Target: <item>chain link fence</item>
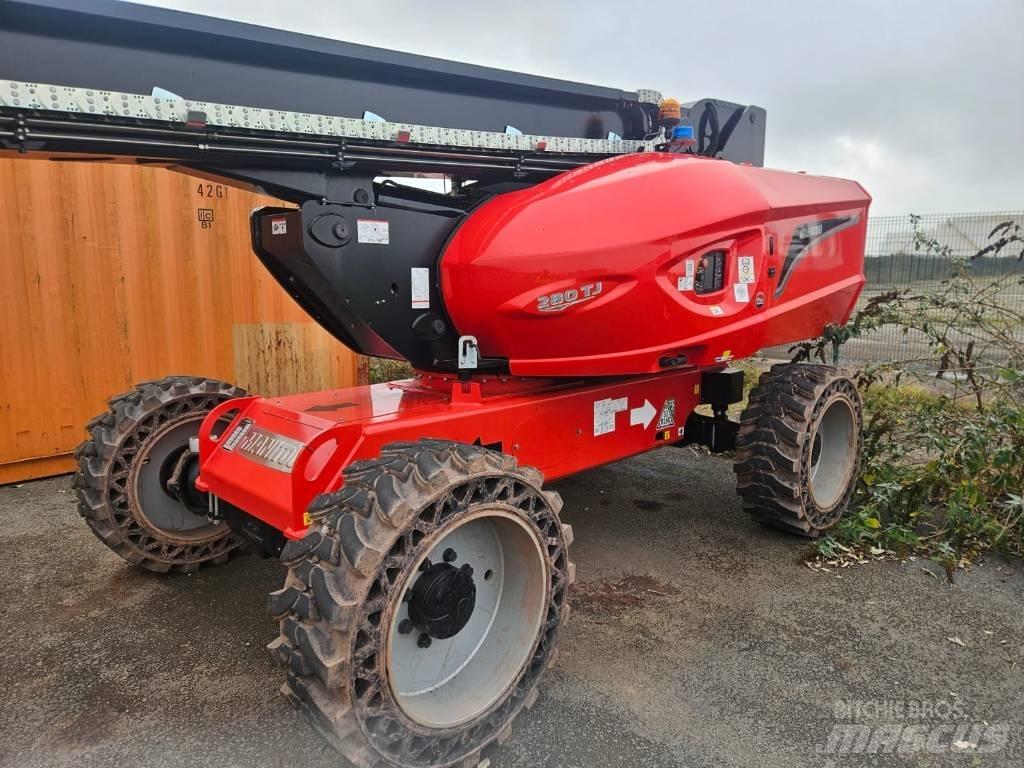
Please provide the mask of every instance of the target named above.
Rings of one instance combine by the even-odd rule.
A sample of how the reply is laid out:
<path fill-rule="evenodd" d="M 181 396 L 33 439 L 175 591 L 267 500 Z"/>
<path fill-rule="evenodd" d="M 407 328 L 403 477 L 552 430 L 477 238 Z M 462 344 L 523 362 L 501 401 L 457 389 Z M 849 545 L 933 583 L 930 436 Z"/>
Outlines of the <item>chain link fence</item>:
<path fill-rule="evenodd" d="M 858 310 L 879 294 L 909 289 L 916 293 L 939 290 L 944 280 L 952 276 L 954 261 L 972 257 L 990 243 L 990 234 L 997 225 L 1009 221 L 1024 225 L 1024 211 L 1013 211 L 976 213 L 888 216 L 871 217 L 868 222 L 865 262 L 866 284 L 858 304 Z M 895 326 L 882 326 L 846 343 L 840 350 L 840 364 L 866 364 L 920 358 L 926 344 L 924 337 L 904 332 Z M 1024 275 L 1024 265 L 1016 258 L 1018 251 L 1014 250 L 998 257 L 987 256 L 970 263 L 970 276 L 979 281 L 1000 279 L 1008 275 Z M 1009 281 L 1000 298 L 1009 308 L 1024 311 L 1024 286 L 1017 281 Z M 789 345 L 765 349 L 760 356 L 772 359 L 790 359 Z M 915 247 L 921 237 L 938 246 L 932 249 Z M 1017 337 L 1024 339 L 1024 327 L 1016 329 Z"/>

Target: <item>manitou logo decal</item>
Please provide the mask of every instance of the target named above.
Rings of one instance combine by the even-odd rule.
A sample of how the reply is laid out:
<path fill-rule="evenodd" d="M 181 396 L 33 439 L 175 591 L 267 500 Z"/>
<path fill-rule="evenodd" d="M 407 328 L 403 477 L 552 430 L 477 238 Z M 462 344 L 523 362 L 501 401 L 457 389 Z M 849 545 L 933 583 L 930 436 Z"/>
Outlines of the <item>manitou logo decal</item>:
<path fill-rule="evenodd" d="M 808 240 L 819 237 L 824 233 L 824 225 L 820 222 L 815 222 L 797 227 L 794 233 L 794 239 L 799 240 Z"/>
<path fill-rule="evenodd" d="M 561 312 L 572 306 L 580 304 L 596 297 L 601 294 L 603 287 L 602 282 L 598 282 L 582 285 L 577 288 L 573 288 L 537 297 L 537 310 L 543 312 Z"/>
<path fill-rule="evenodd" d="M 257 428 L 253 428 L 253 422 L 247 418 L 238 425 L 224 442 L 223 449 L 229 452 L 236 452 L 252 460 L 276 470 L 286 472 L 291 471 L 303 445 L 298 441 Z"/>
<path fill-rule="evenodd" d="M 778 283 L 775 290 L 775 296 L 779 297 L 783 292 L 794 269 L 812 248 L 824 239 L 840 232 L 849 227 L 858 223 L 860 219 L 859 215 L 834 218 L 805 223 L 797 226 L 794 230 L 779 277 Z"/>

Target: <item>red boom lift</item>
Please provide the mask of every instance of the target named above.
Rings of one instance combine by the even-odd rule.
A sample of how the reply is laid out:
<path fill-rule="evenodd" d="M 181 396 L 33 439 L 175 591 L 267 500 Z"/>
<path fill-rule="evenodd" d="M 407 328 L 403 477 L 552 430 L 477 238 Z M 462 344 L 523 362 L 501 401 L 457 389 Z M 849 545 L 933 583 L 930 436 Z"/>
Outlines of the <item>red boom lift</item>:
<path fill-rule="evenodd" d="M 261 189 L 297 206 L 258 210 L 251 216 L 254 251 L 283 287 L 327 330 L 360 354 L 410 360 L 417 372 L 410 380 L 281 398 L 251 397 L 230 384 L 182 375 L 147 383 L 113 399 L 78 451 L 80 512 L 99 539 L 125 559 L 154 571 L 184 571 L 223 562 L 244 544 L 283 559 L 289 575 L 269 603 L 281 631 L 269 650 L 288 669 L 284 693 L 349 761 L 359 766 L 474 766 L 486 745 L 507 738 L 514 716 L 532 703 L 569 608 L 571 529 L 558 520 L 562 501 L 541 482 L 660 447 L 699 443 L 717 451 L 734 449 L 742 505 L 762 522 L 812 537 L 836 523 L 849 502 L 859 464 L 861 408 L 857 391 L 843 372 L 820 365 L 776 365 L 752 391 L 739 424 L 727 419 L 727 406 L 742 399 L 742 374 L 728 365 L 767 346 L 815 336 L 828 324 L 845 322 L 860 292 L 868 196 L 856 182 L 763 169 L 764 110 L 708 99 L 680 106 L 651 92 L 630 93 L 394 53 L 105 0 L 0 0 L 0 146 L 4 155 L 162 164 L 193 175 Z M 452 190 L 442 195 L 395 182 L 404 175 L 446 176 Z"/>

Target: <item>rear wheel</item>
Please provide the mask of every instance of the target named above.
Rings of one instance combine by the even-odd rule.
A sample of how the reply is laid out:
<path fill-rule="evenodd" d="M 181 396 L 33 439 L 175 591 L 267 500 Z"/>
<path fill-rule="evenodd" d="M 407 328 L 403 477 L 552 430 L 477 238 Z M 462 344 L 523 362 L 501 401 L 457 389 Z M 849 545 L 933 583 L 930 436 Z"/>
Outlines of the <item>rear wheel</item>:
<path fill-rule="evenodd" d="M 283 693 L 344 756 L 357 766 L 475 766 L 485 745 L 509 737 L 512 719 L 535 699 L 538 679 L 553 659 L 558 630 L 568 614 L 567 593 L 575 572 L 567 557 L 572 528 L 559 522 L 559 495 L 541 490 L 541 473 L 518 465 L 515 459 L 480 447 L 433 440 L 387 446 L 378 459 L 353 463 L 345 472 L 345 485 L 340 492 L 319 497 L 309 509 L 313 522 L 305 539 L 287 544 L 281 556 L 290 569 L 284 587 L 270 596 L 270 612 L 280 620 L 281 635 L 268 647 L 289 670 Z"/>
<path fill-rule="evenodd" d="M 736 439 L 736 460 L 737 486 L 745 509 L 764 524 L 809 537 L 816 537 L 837 523 L 848 506 L 857 482 L 862 444 L 862 404 L 854 382 L 843 372 L 830 366 L 806 364 L 779 364 L 763 375 L 757 386 L 751 391 Z"/>
<path fill-rule="evenodd" d="M 206 516 L 204 500 L 193 485 L 198 465 L 189 452 L 189 442 L 210 410 L 227 399 L 244 396 L 244 390 L 212 379 L 176 376 L 138 385 L 135 389 L 110 400 L 110 410 L 94 419 L 88 426 L 89 438 L 75 450 L 79 468 L 75 481 L 80 513 L 97 537 L 124 559 L 151 571 L 193 571 L 205 564 L 224 562 L 242 544 L 226 526 L 213 524 Z"/>

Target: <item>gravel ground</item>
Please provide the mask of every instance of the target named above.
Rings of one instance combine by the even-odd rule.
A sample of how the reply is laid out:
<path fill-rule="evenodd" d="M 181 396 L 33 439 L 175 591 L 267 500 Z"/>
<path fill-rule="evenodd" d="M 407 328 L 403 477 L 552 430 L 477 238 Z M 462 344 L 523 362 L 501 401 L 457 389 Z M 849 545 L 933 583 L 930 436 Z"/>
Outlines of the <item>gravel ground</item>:
<path fill-rule="evenodd" d="M 519 719 L 511 742 L 489 753 L 493 768 L 679 766 L 1022 766 L 1024 758 L 1024 568 L 990 559 L 947 586 L 932 563 L 883 562 L 820 575 L 801 564 L 806 543 L 758 528 L 739 511 L 729 462 L 669 449 L 588 472 L 555 486 L 566 498 L 565 518 L 575 526 L 579 581 L 571 621 L 562 634 L 560 660 L 546 679 L 538 705 Z M 0 766 L 119 766 L 311 767 L 341 765 L 276 692 L 283 678 L 263 648 L 276 632 L 264 609 L 266 595 L 283 579 L 279 564 L 249 556 L 192 576 L 158 577 L 128 567 L 92 537 L 75 513 L 68 478 L 0 489 L 0 577 L 5 585 L 0 611 L 3 662 L 0 668 Z M 868 744 L 853 740 L 841 754 L 829 742 L 835 725 L 863 727 Z M 953 742 L 1000 747 L 984 753 L 949 753 Z M 893 755 L 892 729 L 905 740 Z"/>

